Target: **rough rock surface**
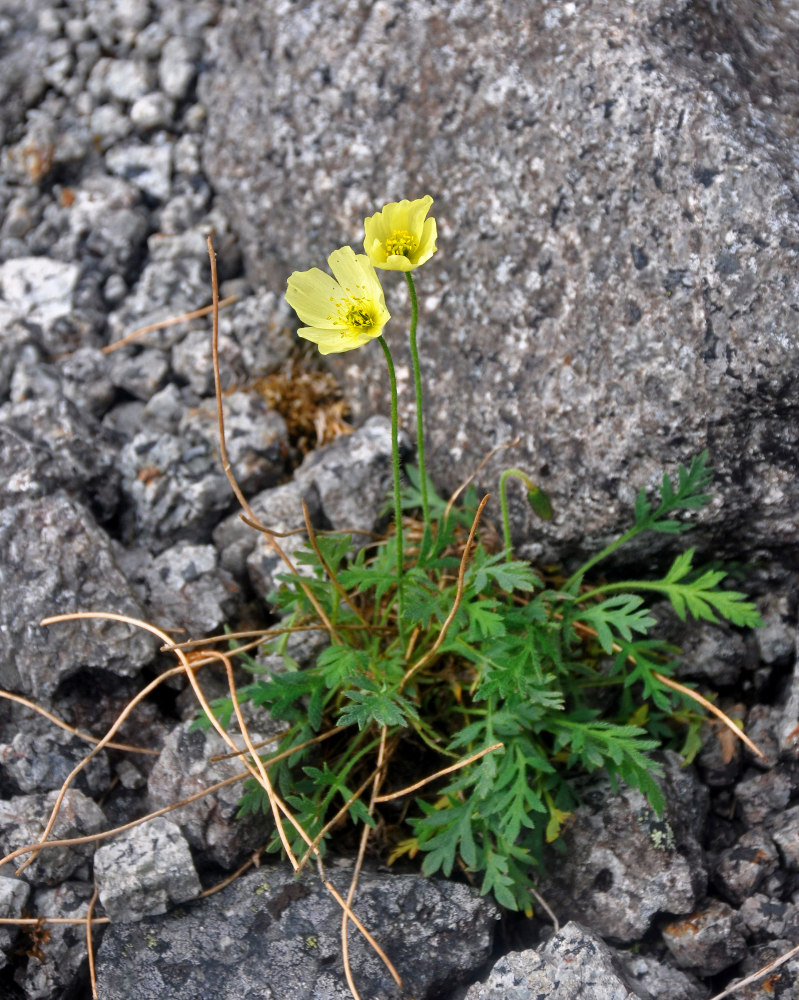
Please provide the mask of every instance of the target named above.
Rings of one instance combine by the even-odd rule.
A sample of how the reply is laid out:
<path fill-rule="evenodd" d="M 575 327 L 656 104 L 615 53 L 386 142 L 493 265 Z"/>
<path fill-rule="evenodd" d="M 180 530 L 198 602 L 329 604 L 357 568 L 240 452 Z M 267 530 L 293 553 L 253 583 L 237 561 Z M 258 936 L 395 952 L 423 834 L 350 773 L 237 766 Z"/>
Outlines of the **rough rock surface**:
<path fill-rule="evenodd" d="M 27 965 L 18 969 L 15 978 L 29 1000 L 59 1000 L 79 981 L 87 960 L 87 950 L 85 926 L 78 923 L 46 927 L 47 939 L 39 945 L 37 953 L 28 957 Z M 93 890 L 89 883 L 82 881 L 64 883 L 54 888 L 38 889 L 33 896 L 31 911 L 34 916 L 49 916 L 56 913 L 68 918 L 86 917 Z"/>
<path fill-rule="evenodd" d="M 514 456 L 551 495 L 557 516 L 544 528 L 526 515 L 519 537 L 584 547 L 627 522 L 635 490 L 707 446 L 721 474 L 725 506 L 711 511 L 715 541 L 733 539 L 736 558 L 763 545 L 783 557 L 796 546 L 792 482 L 797 438 L 797 230 L 794 198 L 774 146 L 795 146 L 794 88 L 783 84 L 793 76 L 795 27 L 790 7 L 730 2 L 692 4 L 682 0 L 582 4 L 503 2 L 385 2 L 364 8 L 348 0 L 302 5 L 241 0 L 228 6 L 213 40 L 214 68 L 199 81 L 209 111 L 203 165 L 237 225 L 250 278 L 279 291 L 291 270 L 323 265 L 329 252 L 347 242 L 360 247 L 362 218 L 390 199 L 434 195 L 441 250 L 417 275 L 430 466 L 446 487 L 454 488 L 494 445 L 523 436 Z M 386 406 L 387 385 L 377 346 L 338 359 L 361 415 Z M 392 323 L 387 332 L 398 357 L 405 420 L 413 397 L 404 336 L 404 282 L 386 274 Z M 711 85 L 731 77 L 729 40 L 735 32 L 759 86 L 735 85 L 736 109 Z M 781 142 L 766 124 L 775 115 L 780 121 Z M 480 478 L 493 485 L 499 458 Z M 769 27 L 758 36 L 761 8 Z M 767 71 L 756 53 L 767 51 Z"/>
<path fill-rule="evenodd" d="M 0 802 L 0 846 L 3 856 L 12 851 L 39 841 L 57 798 L 56 791 L 50 793 L 16 796 Z M 68 788 L 49 839 L 63 839 L 81 837 L 98 832 L 105 828 L 105 815 L 94 801 L 75 789 Z M 62 882 L 71 876 L 93 856 L 95 844 L 88 843 L 42 849 L 26 871 L 31 879 L 49 884 Z"/>
<path fill-rule="evenodd" d="M 374 531 L 381 512 L 385 507 L 391 488 L 391 438 L 390 423 L 383 418 L 377 417 L 368 420 L 352 434 L 338 439 L 325 449 L 310 454 L 295 473 L 295 481 L 301 485 L 314 485 L 318 493 L 323 514 L 336 530 L 370 533 Z M 401 449 L 406 442 L 400 441 Z M 353 541 L 358 544 L 357 534 Z"/>
<path fill-rule="evenodd" d="M 240 781 L 223 787 L 173 813 L 172 817 L 200 858 L 227 868 L 234 868 L 250 853 L 266 843 L 273 829 L 272 817 L 252 814 L 243 819 L 236 818 L 242 789 Z M 149 776 L 148 791 L 152 808 L 157 809 L 194 794 L 216 783 L 239 774 L 244 770 L 240 761 L 231 758 L 211 763 L 209 757 L 228 753 L 229 749 L 215 732 L 194 730 L 190 721 L 179 726 L 167 737 L 160 756 Z M 255 744 L 265 737 L 254 731 L 250 735 Z"/>
<path fill-rule="evenodd" d="M 680 966 L 692 969 L 702 975 L 713 975 L 727 968 L 745 956 L 746 944 L 740 930 L 740 920 L 730 906 L 717 900 L 710 900 L 706 905 L 684 919 L 667 924 L 663 929 L 663 940 Z"/>
<path fill-rule="evenodd" d="M 11 877 L 7 874 L 0 877 L 0 913 L 9 918 L 21 917 L 28 901 L 31 891 L 30 885 L 25 881 Z M 13 925 L 5 925 L 0 930 L 0 968 L 4 966 L 8 960 L 6 956 L 11 950 L 16 940 L 19 929 Z"/>
<path fill-rule="evenodd" d="M 707 796 L 692 773 L 682 769 L 676 753 L 665 755 L 665 775 L 660 779 L 667 805 L 662 819 L 657 817 L 640 792 L 622 786 L 615 795 L 602 779 L 584 794 L 585 804 L 579 807 L 563 839 L 566 852 L 554 856 L 541 884 L 543 893 L 558 915 L 582 920 L 593 932 L 621 941 L 631 941 L 645 934 L 659 912 L 686 913 L 691 911 L 703 894 L 707 877 L 699 844 L 707 809 Z"/>
<path fill-rule="evenodd" d="M 65 732 L 40 716 L 24 719 L 24 730 L 17 720 L 10 726 L 0 725 L 0 774 L 5 788 L 14 788 L 20 793 L 43 792 L 59 789 L 74 767 L 83 760 L 91 748 L 86 742 Z M 72 787 L 90 796 L 98 797 L 107 791 L 111 781 L 107 753 L 101 750 L 75 778 Z"/>
<path fill-rule="evenodd" d="M 0 682 L 4 687 L 38 697 L 50 698 L 60 682 L 86 667 L 106 669 L 125 675 L 135 674 L 152 656 L 154 642 L 145 633 L 126 624 L 107 620 L 71 621 L 43 628 L 38 624 L 44 617 L 60 613 L 99 610 L 142 618 L 142 609 L 115 563 L 109 539 L 85 508 L 59 493 L 47 497 L 23 501 L 0 511 L 0 658 Z"/>
<path fill-rule="evenodd" d="M 114 468 L 113 457 L 118 444 L 112 435 L 103 431 L 91 417 L 82 413 L 59 392 L 60 383 L 56 382 L 55 392 L 49 387 L 49 398 L 23 399 L 0 406 L 0 500 L 5 506 L 23 500 L 46 496 L 61 488 L 90 506 L 105 521 L 113 514 L 118 502 L 119 475 Z"/>
<path fill-rule="evenodd" d="M 618 800 L 588 794 L 552 897 L 562 920 L 591 921 L 606 908 L 606 935 L 644 929 L 628 953 L 615 954 L 604 987 L 632 989 L 642 1000 L 705 1000 L 799 941 L 796 489 L 799 20 L 789 0 L 0 0 L 0 683 L 26 691 L 68 723 L 101 736 L 124 705 L 166 661 L 143 632 L 99 621 L 41 629 L 37 621 L 52 610 L 115 609 L 192 631 L 265 622 L 262 595 L 273 584 L 274 554 L 233 513 L 237 507 L 219 464 L 207 316 L 160 326 L 119 351 L 111 343 L 150 323 L 160 323 L 211 299 L 206 234 L 213 230 L 223 297 L 238 296 L 219 316 L 230 455 L 248 493 L 274 526 L 296 527 L 301 495 L 318 527 L 373 527 L 390 481 L 386 416 L 311 459 L 288 483 L 298 442 L 265 410 L 260 380 L 297 360 L 296 318 L 282 297 L 293 269 L 321 264 L 344 241 L 358 245 L 362 218 L 384 201 L 430 191 L 441 250 L 419 273 L 428 456 L 442 492 L 461 482 L 495 444 L 523 436 L 481 472 L 479 486 L 494 491 L 503 464 L 524 465 L 553 496 L 556 518 L 549 525 L 525 524 L 518 483 L 510 488 L 514 519 L 528 551 L 566 560 L 627 520 L 634 491 L 706 445 L 721 472 L 715 503 L 691 542 L 748 563 L 742 589 L 756 591 L 766 625 L 753 635 L 707 625 L 688 641 L 682 623 L 670 638 L 685 648 L 685 676 L 740 719 L 766 758 L 738 749 L 711 723 L 703 732 L 697 768 L 711 807 L 687 771 L 666 796 L 675 806 L 660 824 L 623 790 Z M 227 907 L 207 938 L 184 920 L 210 912 L 204 902 L 162 919 L 179 943 L 163 965 L 156 920 L 129 936 L 119 966 L 162 977 L 155 993 L 175 995 L 185 979 L 179 948 L 220 943 L 209 964 L 240 996 L 294 997 L 316 973 L 317 995 L 348 997 L 337 965 L 339 912 L 326 896 L 321 935 L 295 906 L 318 898 L 289 899 L 283 914 L 242 905 L 235 889 L 229 911 L 254 917 L 249 937 L 228 933 Z M 133 712 L 118 739 L 160 751 L 160 781 L 149 777 L 156 757 L 108 752 L 118 784 L 102 764 L 79 777 L 58 830 L 77 832 L 127 821 L 217 778 L 235 763 L 209 765 L 204 758 L 219 748 L 188 737 L 176 720 L 195 714 L 194 695 L 174 678 Z M 437 888 L 454 903 L 440 910 L 434 900 L 431 938 L 428 887 L 420 881 L 401 921 L 396 877 L 380 870 L 365 881 L 368 925 L 382 931 L 416 999 L 452 1000 L 460 972 L 484 978 L 487 913 L 461 886 Z M 0 698 L 2 847 L 37 838 L 51 803 L 47 793 L 86 748 L 30 710 Z M 83 926 L 3 932 L 0 996 L 3 1000 L 84 1000 L 89 995 Z M 271 835 L 235 821 L 237 791 L 169 816 L 183 825 L 203 877 L 212 883 Z M 65 857 L 43 852 L 25 908 L 34 915 L 84 915 L 93 891 L 91 850 Z M 335 359 L 360 423 L 377 409 L 386 414 L 386 380 L 378 344 Z M 399 275 L 385 274 L 407 439 L 412 373 L 405 353 L 406 286 Z M 586 983 L 608 968 L 595 926 L 554 960 L 583 970 Z M 795 1000 L 797 960 L 740 993 L 742 1000 Z M 291 633 L 289 667 L 312 661 L 324 636 L 317 631 Z M 272 982 L 259 936 L 268 921 L 289 961 Z M 255 900 L 277 910 L 297 887 L 287 869 Z M 673 936 L 685 970 L 678 969 L 662 938 L 663 926 L 689 924 Z M 208 695 L 225 695 L 222 671 L 204 667 Z M 366 954 L 364 979 L 381 992 L 383 970 Z M 550 934 L 537 908 L 524 945 Z M 691 897 L 691 911 L 674 918 L 657 907 Z M 19 913 L 27 887 L 12 889 L 4 912 Z M 265 670 L 284 670 L 283 657 L 259 651 Z"/>
<path fill-rule="evenodd" d="M 342 1000 L 351 997 L 343 975 L 340 951 L 341 910 L 313 873 L 296 880 L 289 869 L 266 867 L 248 874 L 224 890 L 179 912 L 129 925 L 111 925 L 98 953 L 98 992 L 107 1000 L 160 1000 L 167 990 L 172 1000 L 191 1000 L 200 994 L 221 1000 L 295 998 Z M 405 990 L 420 1000 L 455 985 L 488 958 L 497 910 L 464 886 L 411 876 L 362 874 L 353 908 L 403 974 Z M 362 995 L 392 999 L 401 995 L 382 962 L 351 928 L 350 953 L 353 975 Z M 346 895 L 349 875 L 342 871 L 328 873 L 338 892 Z"/>
<path fill-rule="evenodd" d="M 501 958 L 493 967 L 486 981 L 472 986 L 465 992 L 463 1000 L 553 1000 L 638 1000 L 639 995 L 629 986 L 624 969 L 618 958 L 602 940 L 576 922 L 569 922 L 539 949 L 511 953 Z"/>
<path fill-rule="evenodd" d="M 189 846 L 175 823 L 163 817 L 157 817 L 120 835 L 97 849 L 94 858 L 95 882 L 100 900 L 108 916 L 114 921 L 127 922 L 140 920 L 147 916 L 163 914 L 176 905 L 197 897 L 202 888 L 193 863 Z"/>

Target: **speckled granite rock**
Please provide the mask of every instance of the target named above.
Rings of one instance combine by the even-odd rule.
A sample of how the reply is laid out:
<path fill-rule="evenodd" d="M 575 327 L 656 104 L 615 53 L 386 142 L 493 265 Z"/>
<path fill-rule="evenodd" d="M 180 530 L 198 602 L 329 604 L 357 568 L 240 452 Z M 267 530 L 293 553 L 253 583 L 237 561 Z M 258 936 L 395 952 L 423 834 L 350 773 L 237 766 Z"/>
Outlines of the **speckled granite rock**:
<path fill-rule="evenodd" d="M 569 922 L 538 949 L 511 953 L 499 959 L 484 982 L 473 985 L 464 995 L 464 1000 L 578 1000 L 638 1000 L 639 996 L 630 986 L 623 965 L 609 947 L 599 938 L 576 922 Z"/>
<path fill-rule="evenodd" d="M 175 823 L 164 817 L 157 817 L 99 846 L 94 857 L 94 872 L 99 898 L 107 914 L 112 920 L 122 922 L 137 921 L 145 917 L 164 913 L 176 905 L 197 897 L 202 888 L 193 863 L 189 846 Z"/>
<path fill-rule="evenodd" d="M 342 970 L 340 950 L 341 910 L 313 873 L 296 880 L 287 867 L 265 867 L 247 874 L 221 892 L 164 917 L 109 927 L 98 954 L 98 992 L 107 1000 L 161 1000 L 166 988 L 171 1000 L 193 1000 L 198 996 L 212 996 L 217 1000 L 288 1000 L 351 1000 Z M 362 874 L 353 909 L 389 955 L 402 976 L 407 994 L 423 1000 L 461 982 L 489 956 L 497 910 L 464 886 L 412 876 Z M 355 930 L 350 930 L 350 956 L 354 978 L 363 997 L 397 998 L 401 995 L 386 968 Z M 346 894 L 350 875 L 335 870 L 329 875 L 338 892 Z"/>
<path fill-rule="evenodd" d="M 766 91 L 765 77 L 780 91 L 793 66 L 793 18 L 788 7 L 767 8 L 767 72 L 751 47 L 748 61 L 761 80 L 734 115 L 710 87 L 701 55 L 708 48 L 722 66 L 732 24 L 756 36 L 757 13 L 745 2 L 694 5 L 681 0 L 581 4 L 512 2 L 393 0 L 365 7 L 354 0 L 304 3 L 240 0 L 227 6 L 212 47 L 217 66 L 199 83 L 209 114 L 204 166 L 236 224 L 250 278 L 280 291 L 292 269 L 322 265 L 333 248 L 362 240 L 361 220 L 387 200 L 433 194 L 441 252 L 418 273 L 421 354 L 427 389 L 428 449 L 431 469 L 446 489 L 456 486 L 495 444 L 523 436 L 511 462 L 526 467 L 551 494 L 556 518 L 543 528 L 518 506 L 519 532 L 531 552 L 593 547 L 598 537 L 627 524 L 635 490 L 707 446 L 718 469 L 724 502 L 711 512 L 715 542 L 733 546 L 736 557 L 765 545 L 780 556 L 796 548 L 793 479 L 797 438 L 797 232 L 794 201 L 774 145 L 787 151 L 797 132 L 789 112 L 780 118 L 783 131 L 769 144 L 750 124 L 750 103 Z M 360 416 L 388 405 L 382 354 L 375 344 L 337 361 Z M 386 332 L 396 352 L 406 422 L 413 398 L 406 350 L 404 282 L 386 273 L 391 324 Z M 504 455 L 481 473 L 481 485 L 492 486 Z"/>

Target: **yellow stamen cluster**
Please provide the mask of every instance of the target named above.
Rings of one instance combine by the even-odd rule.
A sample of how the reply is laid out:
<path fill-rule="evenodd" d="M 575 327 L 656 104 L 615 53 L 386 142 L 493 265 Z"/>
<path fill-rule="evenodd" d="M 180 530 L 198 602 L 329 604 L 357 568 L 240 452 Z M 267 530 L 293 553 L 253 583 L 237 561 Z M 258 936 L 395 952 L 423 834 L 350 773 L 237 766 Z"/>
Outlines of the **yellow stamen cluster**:
<path fill-rule="evenodd" d="M 437 232 L 435 219 L 426 217 L 433 202 L 432 197 L 428 195 L 413 201 L 406 200 L 388 204 L 379 212 L 365 219 L 364 249 L 374 267 L 387 270 L 411 271 L 427 261 L 436 251 Z"/>
<path fill-rule="evenodd" d="M 387 256 L 397 255 L 408 257 L 416 250 L 420 240 L 406 230 L 395 230 L 391 235 L 386 238 L 384 244 Z"/>

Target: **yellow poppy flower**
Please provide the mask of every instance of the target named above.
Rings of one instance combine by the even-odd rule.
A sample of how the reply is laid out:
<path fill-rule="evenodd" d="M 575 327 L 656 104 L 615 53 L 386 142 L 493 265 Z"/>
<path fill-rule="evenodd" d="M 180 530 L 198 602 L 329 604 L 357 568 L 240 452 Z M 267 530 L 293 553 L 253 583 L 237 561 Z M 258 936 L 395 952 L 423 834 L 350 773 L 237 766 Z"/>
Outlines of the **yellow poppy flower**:
<path fill-rule="evenodd" d="M 365 220 L 365 233 L 364 248 L 374 266 L 381 269 L 409 271 L 426 262 L 436 250 L 437 229 L 435 219 L 425 217 L 433 203 L 432 197 L 428 195 L 413 201 L 404 200 L 388 204 L 379 212 Z"/>
<path fill-rule="evenodd" d="M 334 278 L 318 268 L 292 273 L 287 282 L 286 300 L 306 326 L 298 330 L 299 336 L 316 344 L 321 354 L 338 353 L 354 349 L 379 336 L 390 317 L 385 305 L 384 295 L 380 282 L 367 256 L 355 254 L 351 247 L 343 247 L 333 252 L 328 259 Z"/>

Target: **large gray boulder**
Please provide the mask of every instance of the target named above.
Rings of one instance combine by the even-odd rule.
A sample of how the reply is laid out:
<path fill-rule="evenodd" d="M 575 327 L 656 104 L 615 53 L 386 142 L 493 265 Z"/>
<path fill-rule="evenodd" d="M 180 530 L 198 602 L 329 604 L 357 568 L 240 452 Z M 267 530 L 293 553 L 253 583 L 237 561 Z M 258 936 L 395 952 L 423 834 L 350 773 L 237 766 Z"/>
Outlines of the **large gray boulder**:
<path fill-rule="evenodd" d="M 597 539 L 628 525 L 634 491 L 707 446 L 719 472 L 722 501 L 707 518 L 711 539 L 741 556 L 765 546 L 781 557 L 795 551 L 797 420 L 797 213 L 795 197 L 795 34 L 790 7 L 734 0 L 709 3 L 668 0 L 591 4 L 423 0 L 274 2 L 238 0 L 227 5 L 210 49 L 216 64 L 199 82 L 208 113 L 204 166 L 238 230 L 250 279 L 280 292 L 291 270 L 323 265 L 329 252 L 347 242 L 360 247 L 363 218 L 389 200 L 433 194 L 441 251 L 417 273 L 430 467 L 444 489 L 454 488 L 493 446 L 521 435 L 520 446 L 495 458 L 480 476 L 480 487 L 493 488 L 503 464 L 522 465 L 551 494 L 556 518 L 544 527 L 519 507 L 515 519 L 528 553 L 593 549 Z M 370 345 L 336 360 L 359 419 L 388 405 L 382 351 Z M 398 363 L 404 423 L 410 427 L 412 395 L 406 347 L 407 296 L 400 275 L 385 273 L 391 322 L 386 332 Z"/>
<path fill-rule="evenodd" d="M 167 994 L 171 1000 L 195 1000 L 199 996 L 223 1000 L 348 1000 L 351 996 L 344 977 L 341 954 L 341 909 L 313 872 L 296 879 L 288 866 L 266 866 L 248 873 L 218 893 L 165 916 L 148 918 L 136 923 L 110 925 L 97 955 L 98 993 L 107 1000 L 159 1000 Z M 472 975 L 489 956 L 497 910 L 492 903 L 464 885 L 424 878 L 363 872 L 353 906 L 356 914 L 379 942 L 403 978 L 406 993 L 399 991 L 383 964 L 354 928 L 349 931 L 349 952 L 353 976 L 362 996 L 392 1000 L 411 995 L 419 1000 L 444 994 Z M 339 894 L 347 895 L 349 871 L 328 870 L 329 877 Z"/>

